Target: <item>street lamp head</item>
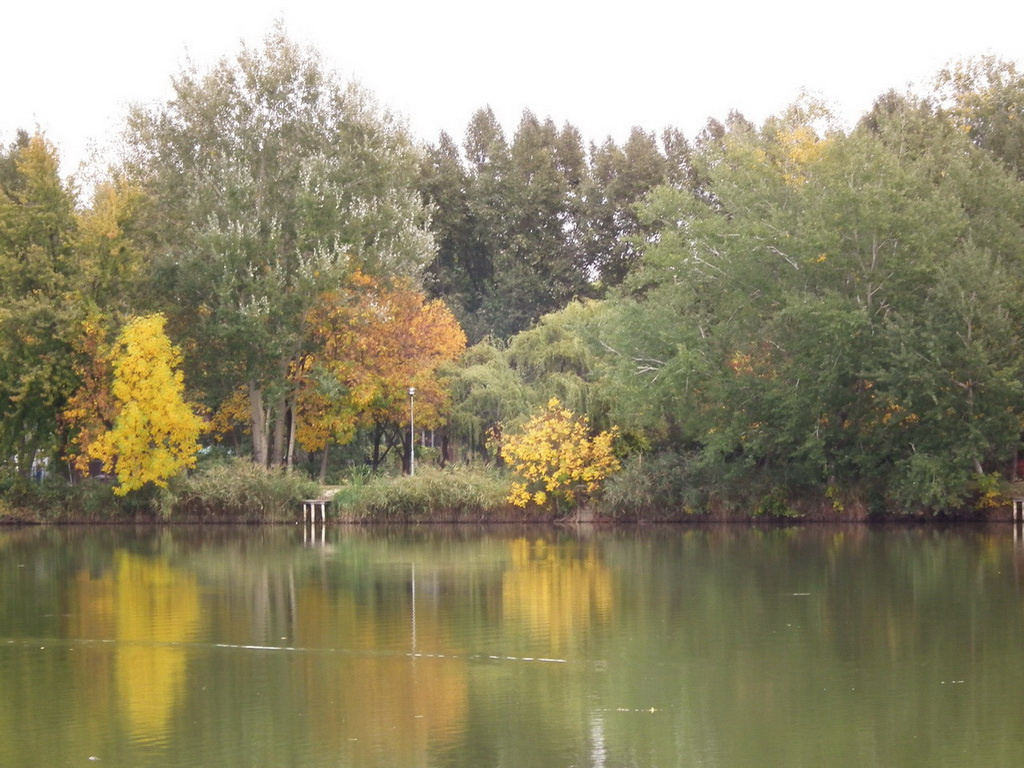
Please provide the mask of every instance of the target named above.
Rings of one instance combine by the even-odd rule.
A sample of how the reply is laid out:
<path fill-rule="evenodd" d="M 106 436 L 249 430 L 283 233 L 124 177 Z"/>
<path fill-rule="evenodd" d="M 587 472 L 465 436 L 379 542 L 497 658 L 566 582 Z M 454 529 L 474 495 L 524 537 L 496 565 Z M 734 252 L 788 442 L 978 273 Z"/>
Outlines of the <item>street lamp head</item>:
<path fill-rule="evenodd" d="M 408 389 L 408 393 L 410 397 L 414 397 L 416 390 L 416 388 L 410 386 Z"/>

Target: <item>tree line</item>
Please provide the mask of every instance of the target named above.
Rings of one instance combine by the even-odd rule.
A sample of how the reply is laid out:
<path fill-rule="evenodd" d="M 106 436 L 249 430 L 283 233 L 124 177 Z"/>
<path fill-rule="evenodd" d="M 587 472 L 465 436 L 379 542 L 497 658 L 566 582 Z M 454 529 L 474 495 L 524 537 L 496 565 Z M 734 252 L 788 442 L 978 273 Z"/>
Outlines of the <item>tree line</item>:
<path fill-rule="evenodd" d="M 359 86 L 345 82 L 277 28 L 259 48 L 245 47 L 208 71 L 187 70 L 174 77 L 174 96 L 162 105 L 130 111 L 121 159 L 84 207 L 72 182 L 58 177 L 55 147 L 21 132 L 0 158 L 0 459 L 8 471 L 26 474 L 39 458 L 126 473 L 127 448 L 112 448 L 142 385 L 126 386 L 152 348 L 164 349 L 161 390 L 148 392 L 147 423 L 129 430 L 144 446 L 167 445 L 176 427 L 192 429 L 181 404 L 202 423 L 190 449 L 221 443 L 265 466 L 304 466 L 326 478 L 331 457 L 380 467 L 393 449 L 408 462 L 407 387 L 416 386 L 418 423 L 440 434 L 440 460 L 500 459 L 503 432 L 524 423 L 554 396 L 600 431 L 616 427 L 616 446 L 633 499 L 696 510 L 731 503 L 783 513 L 800 497 L 906 511 L 995 503 L 1001 483 L 1015 475 L 1022 421 L 1021 293 L 1024 288 L 1024 81 L 1013 64 L 988 57 L 949 67 L 926 95 L 887 93 L 849 130 L 811 99 L 792 105 L 758 126 L 736 113 L 710 122 L 691 143 L 675 128 L 587 146 L 578 130 L 525 113 L 510 139 L 487 107 L 472 116 L 461 144 L 446 134 L 423 148 Z"/>

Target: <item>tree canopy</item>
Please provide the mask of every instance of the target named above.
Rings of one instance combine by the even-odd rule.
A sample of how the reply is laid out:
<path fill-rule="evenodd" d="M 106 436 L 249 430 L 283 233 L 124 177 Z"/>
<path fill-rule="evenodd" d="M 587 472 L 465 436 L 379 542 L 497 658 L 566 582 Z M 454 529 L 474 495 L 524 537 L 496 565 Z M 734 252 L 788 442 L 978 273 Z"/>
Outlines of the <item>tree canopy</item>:
<path fill-rule="evenodd" d="M 125 390 L 142 318 L 162 318 L 142 335 L 160 342 L 164 396 L 172 390 L 183 435 L 173 466 L 127 474 L 159 482 L 217 439 L 263 466 L 327 465 L 331 450 L 378 467 L 392 447 L 408 462 L 408 387 L 416 387 L 418 425 L 441 432 L 446 459 L 502 461 L 502 449 L 552 397 L 580 416 L 585 432 L 615 434 L 625 479 L 662 466 L 674 476 L 664 484 L 689 507 L 736 503 L 777 510 L 802 497 L 889 511 L 945 510 L 979 504 L 999 478 L 1015 479 L 1024 423 L 1023 295 L 1024 291 L 1024 81 L 1014 64 L 989 57 L 955 64 L 940 72 L 931 93 L 883 93 L 854 127 L 842 127 L 823 105 L 806 98 L 756 125 L 737 113 L 712 121 L 691 141 L 674 128 L 587 143 L 577 128 L 526 112 L 509 135 L 489 107 L 472 114 L 461 142 L 444 133 L 433 146 L 417 146 L 402 123 L 277 28 L 257 47 L 245 47 L 204 72 L 190 67 L 173 78 L 173 95 L 165 103 L 130 111 L 121 161 L 83 205 L 73 181 L 59 178 L 55 150 L 43 136 L 20 132 L 0 157 L 0 461 L 24 475 L 38 457 L 69 458 L 80 473 L 89 470 L 88 455 L 128 468 L 139 453 L 123 440 L 129 403 L 146 389 L 140 379 Z"/>
<path fill-rule="evenodd" d="M 145 230 L 152 261 L 152 280 L 162 308 L 181 331 L 197 341 L 190 361 L 198 385 L 216 402 L 243 383 L 249 394 L 253 446 L 258 463 L 275 465 L 289 460 L 287 434 L 296 395 L 287 376 L 309 341 L 303 319 L 317 296 L 338 286 L 356 268 L 371 274 L 414 274 L 434 254 L 422 204 L 412 185 L 420 158 L 402 126 L 376 107 L 371 97 L 358 86 L 343 84 L 312 51 L 302 49 L 277 28 L 259 49 L 244 48 L 232 59 L 224 59 L 208 72 L 186 71 L 174 79 L 174 97 L 164 105 L 132 112 L 127 138 L 131 150 L 124 172 L 146 196 Z"/>

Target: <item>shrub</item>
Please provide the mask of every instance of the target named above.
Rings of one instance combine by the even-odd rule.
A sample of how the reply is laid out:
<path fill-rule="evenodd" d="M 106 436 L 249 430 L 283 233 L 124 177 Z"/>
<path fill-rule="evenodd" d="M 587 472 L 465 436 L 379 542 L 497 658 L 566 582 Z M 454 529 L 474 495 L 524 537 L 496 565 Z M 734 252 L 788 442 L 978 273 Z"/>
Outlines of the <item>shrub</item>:
<path fill-rule="evenodd" d="M 600 507 L 604 516 L 613 519 L 633 519 L 640 518 L 669 520 L 692 516 L 701 512 L 704 506 L 704 499 L 692 481 L 692 469 L 688 457 L 672 452 L 662 452 L 650 455 L 634 455 L 625 462 L 622 470 L 608 480 Z"/>
<path fill-rule="evenodd" d="M 424 468 L 414 476 L 380 477 L 359 485 L 353 484 L 344 486 L 335 497 L 338 507 L 344 511 L 343 516 L 355 521 L 396 522 L 475 520 L 490 519 L 508 508 L 505 500 L 509 492 L 510 482 L 504 475 L 493 470 L 482 470 L 453 467 L 444 469 Z"/>
<path fill-rule="evenodd" d="M 605 478 L 620 469 L 620 462 L 613 452 L 612 443 L 617 433 L 615 429 L 592 436 L 588 420 L 561 406 L 558 399 L 549 400 L 546 410 L 531 419 L 520 434 L 507 436 L 501 446 L 501 455 L 522 481 L 514 484 L 509 499 L 515 506 L 526 507 L 530 502 L 545 507 L 551 500 L 558 511 L 560 500 L 571 507 L 583 504 L 599 492 Z"/>
<path fill-rule="evenodd" d="M 319 496 L 319 486 L 302 473 L 263 469 L 247 459 L 238 458 L 221 463 L 216 463 L 188 477 L 177 478 L 161 496 L 159 506 L 161 514 L 166 517 L 183 517 L 200 519 L 221 517 L 254 522 L 269 522 L 295 519 L 301 500 Z"/>
<path fill-rule="evenodd" d="M 151 491 L 136 493 L 126 497 L 117 497 L 111 484 L 105 480 L 94 478 L 84 478 L 71 485 L 61 478 L 49 478 L 38 483 L 19 478 L 5 483 L 0 491 L 4 509 L 2 516 L 8 519 L 42 521 L 95 521 L 118 520 L 151 511 L 154 495 Z"/>

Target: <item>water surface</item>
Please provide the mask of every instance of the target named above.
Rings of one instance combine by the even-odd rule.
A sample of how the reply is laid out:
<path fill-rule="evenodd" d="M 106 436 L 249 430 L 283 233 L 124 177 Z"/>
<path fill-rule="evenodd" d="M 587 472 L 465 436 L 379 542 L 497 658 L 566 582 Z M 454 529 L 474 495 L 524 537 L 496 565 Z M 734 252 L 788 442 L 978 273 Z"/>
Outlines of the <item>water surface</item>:
<path fill-rule="evenodd" d="M 1024 548 L 1011 527 L 934 529 L 812 526 L 764 529 L 727 526 L 598 530 L 585 528 L 287 527 L 141 527 L 0 529 L 0 766 L 294 767 L 481 766 L 1014 766 L 1024 764 Z"/>

